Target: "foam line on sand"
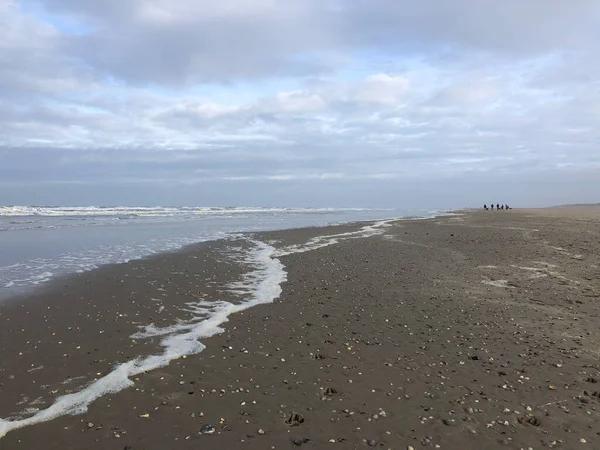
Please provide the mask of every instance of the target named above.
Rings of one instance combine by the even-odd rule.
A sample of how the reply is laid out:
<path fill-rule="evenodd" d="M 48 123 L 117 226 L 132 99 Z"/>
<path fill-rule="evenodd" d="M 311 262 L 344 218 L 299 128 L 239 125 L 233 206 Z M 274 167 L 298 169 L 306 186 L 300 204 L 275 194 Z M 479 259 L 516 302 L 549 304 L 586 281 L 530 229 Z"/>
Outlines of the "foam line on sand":
<path fill-rule="evenodd" d="M 161 328 L 151 324 L 141 327 L 140 331 L 131 336 L 135 339 L 161 338 L 162 353 L 133 359 L 117 366 L 110 372 L 77 392 L 58 397 L 51 406 L 28 416 L 27 411 L 20 414 L 21 419 L 0 419 L 0 439 L 10 431 L 52 420 L 65 415 L 75 415 L 85 413 L 92 402 L 101 397 L 119 392 L 134 385 L 131 377 L 169 365 L 171 361 L 201 352 L 206 346 L 199 340 L 224 332 L 222 325 L 227 322 L 230 315 L 243 311 L 257 305 L 272 302 L 282 293 L 281 284 L 288 278 L 284 266 L 280 261 L 279 257 L 313 250 L 335 244 L 341 240 L 361 238 L 383 233 L 391 220 L 385 220 L 366 225 L 357 231 L 314 237 L 304 244 L 285 247 L 279 250 L 263 241 L 251 240 L 253 247 L 247 254 L 244 261 L 252 268 L 241 281 L 228 285 L 228 289 L 246 300 L 240 305 L 225 301 L 209 302 L 205 300 L 187 303 L 185 309 L 193 314 L 192 319 Z"/>

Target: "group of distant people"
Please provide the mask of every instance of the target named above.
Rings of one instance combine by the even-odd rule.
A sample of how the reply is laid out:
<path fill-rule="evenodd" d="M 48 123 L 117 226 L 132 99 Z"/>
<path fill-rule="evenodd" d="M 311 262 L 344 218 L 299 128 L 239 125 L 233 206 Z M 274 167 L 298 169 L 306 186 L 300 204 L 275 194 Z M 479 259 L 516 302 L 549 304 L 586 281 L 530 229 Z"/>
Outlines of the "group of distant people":
<path fill-rule="evenodd" d="M 507 210 L 511 209 L 508 204 L 503 205 L 497 204 L 496 205 L 496 209 L 499 210 Z M 487 204 L 484 204 L 484 210 L 488 211 L 491 207 L 491 210 L 494 210 L 494 204 L 491 204 L 490 208 L 488 208 Z"/>

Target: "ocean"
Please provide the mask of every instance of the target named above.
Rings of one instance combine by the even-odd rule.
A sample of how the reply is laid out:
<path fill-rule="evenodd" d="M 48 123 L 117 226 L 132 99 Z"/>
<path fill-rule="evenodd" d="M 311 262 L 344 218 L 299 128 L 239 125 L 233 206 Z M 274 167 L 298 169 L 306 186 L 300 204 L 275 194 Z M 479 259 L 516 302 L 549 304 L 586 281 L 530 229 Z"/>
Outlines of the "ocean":
<path fill-rule="evenodd" d="M 353 208 L 275 208 L 253 207 L 96 207 L 0 206 L 0 297 L 18 294 L 58 276 L 87 271 L 106 264 L 121 263 L 162 252 L 174 251 L 190 244 L 223 238 L 244 232 L 262 231 L 327 225 L 358 221 L 378 220 L 388 218 L 431 215 L 434 211 L 420 210 Z"/>

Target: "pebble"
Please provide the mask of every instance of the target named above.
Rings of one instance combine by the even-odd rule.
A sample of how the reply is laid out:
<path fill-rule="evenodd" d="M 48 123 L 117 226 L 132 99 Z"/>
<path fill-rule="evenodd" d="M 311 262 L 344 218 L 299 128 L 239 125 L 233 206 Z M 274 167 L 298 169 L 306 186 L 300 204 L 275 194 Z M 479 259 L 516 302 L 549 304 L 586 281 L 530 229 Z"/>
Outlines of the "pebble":
<path fill-rule="evenodd" d="M 201 433 L 204 434 L 213 434 L 215 431 L 215 427 L 211 425 L 207 424 L 201 429 Z"/>
<path fill-rule="evenodd" d="M 374 440 L 368 440 L 367 443 L 367 445 L 371 447 L 375 447 L 377 444 L 378 443 Z"/>
<path fill-rule="evenodd" d="M 584 444 L 587 443 L 586 439 L 582 438 L 580 439 L 580 443 Z"/>
<path fill-rule="evenodd" d="M 266 432 L 262 429 L 259 429 L 258 432 L 259 435 L 264 435 L 265 433 Z"/>

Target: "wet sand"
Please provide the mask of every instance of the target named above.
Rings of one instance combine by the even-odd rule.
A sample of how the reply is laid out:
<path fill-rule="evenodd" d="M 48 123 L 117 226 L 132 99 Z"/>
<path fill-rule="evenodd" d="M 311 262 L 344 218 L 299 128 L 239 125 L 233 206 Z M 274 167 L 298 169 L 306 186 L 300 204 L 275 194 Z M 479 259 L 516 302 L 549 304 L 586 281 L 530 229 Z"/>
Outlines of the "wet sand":
<path fill-rule="evenodd" d="M 0 449 L 192 449 L 380 448 L 385 449 L 600 448 L 600 207 L 554 209 L 469 212 L 459 216 L 396 222 L 379 236 L 348 240 L 315 250 L 280 257 L 288 276 L 278 300 L 230 317 L 224 333 L 202 341 L 208 346 L 204 351 L 138 377 L 130 389 L 96 400 L 85 414 L 64 417 L 8 433 L 0 442 Z M 71 377 L 106 373 L 116 363 L 154 349 L 152 343 L 131 342 L 138 323 L 166 324 L 185 316 L 180 306 L 191 297 L 218 298 L 222 284 L 239 278 L 244 270 L 221 256 L 224 244 L 216 243 L 70 277 L 29 298 L 17 299 L 0 307 L 0 418 L 22 410 L 22 399 L 52 398 L 87 379 L 60 384 Z M 344 232 L 345 227 L 267 232 L 258 236 L 279 246 L 300 243 L 320 234 Z"/>

